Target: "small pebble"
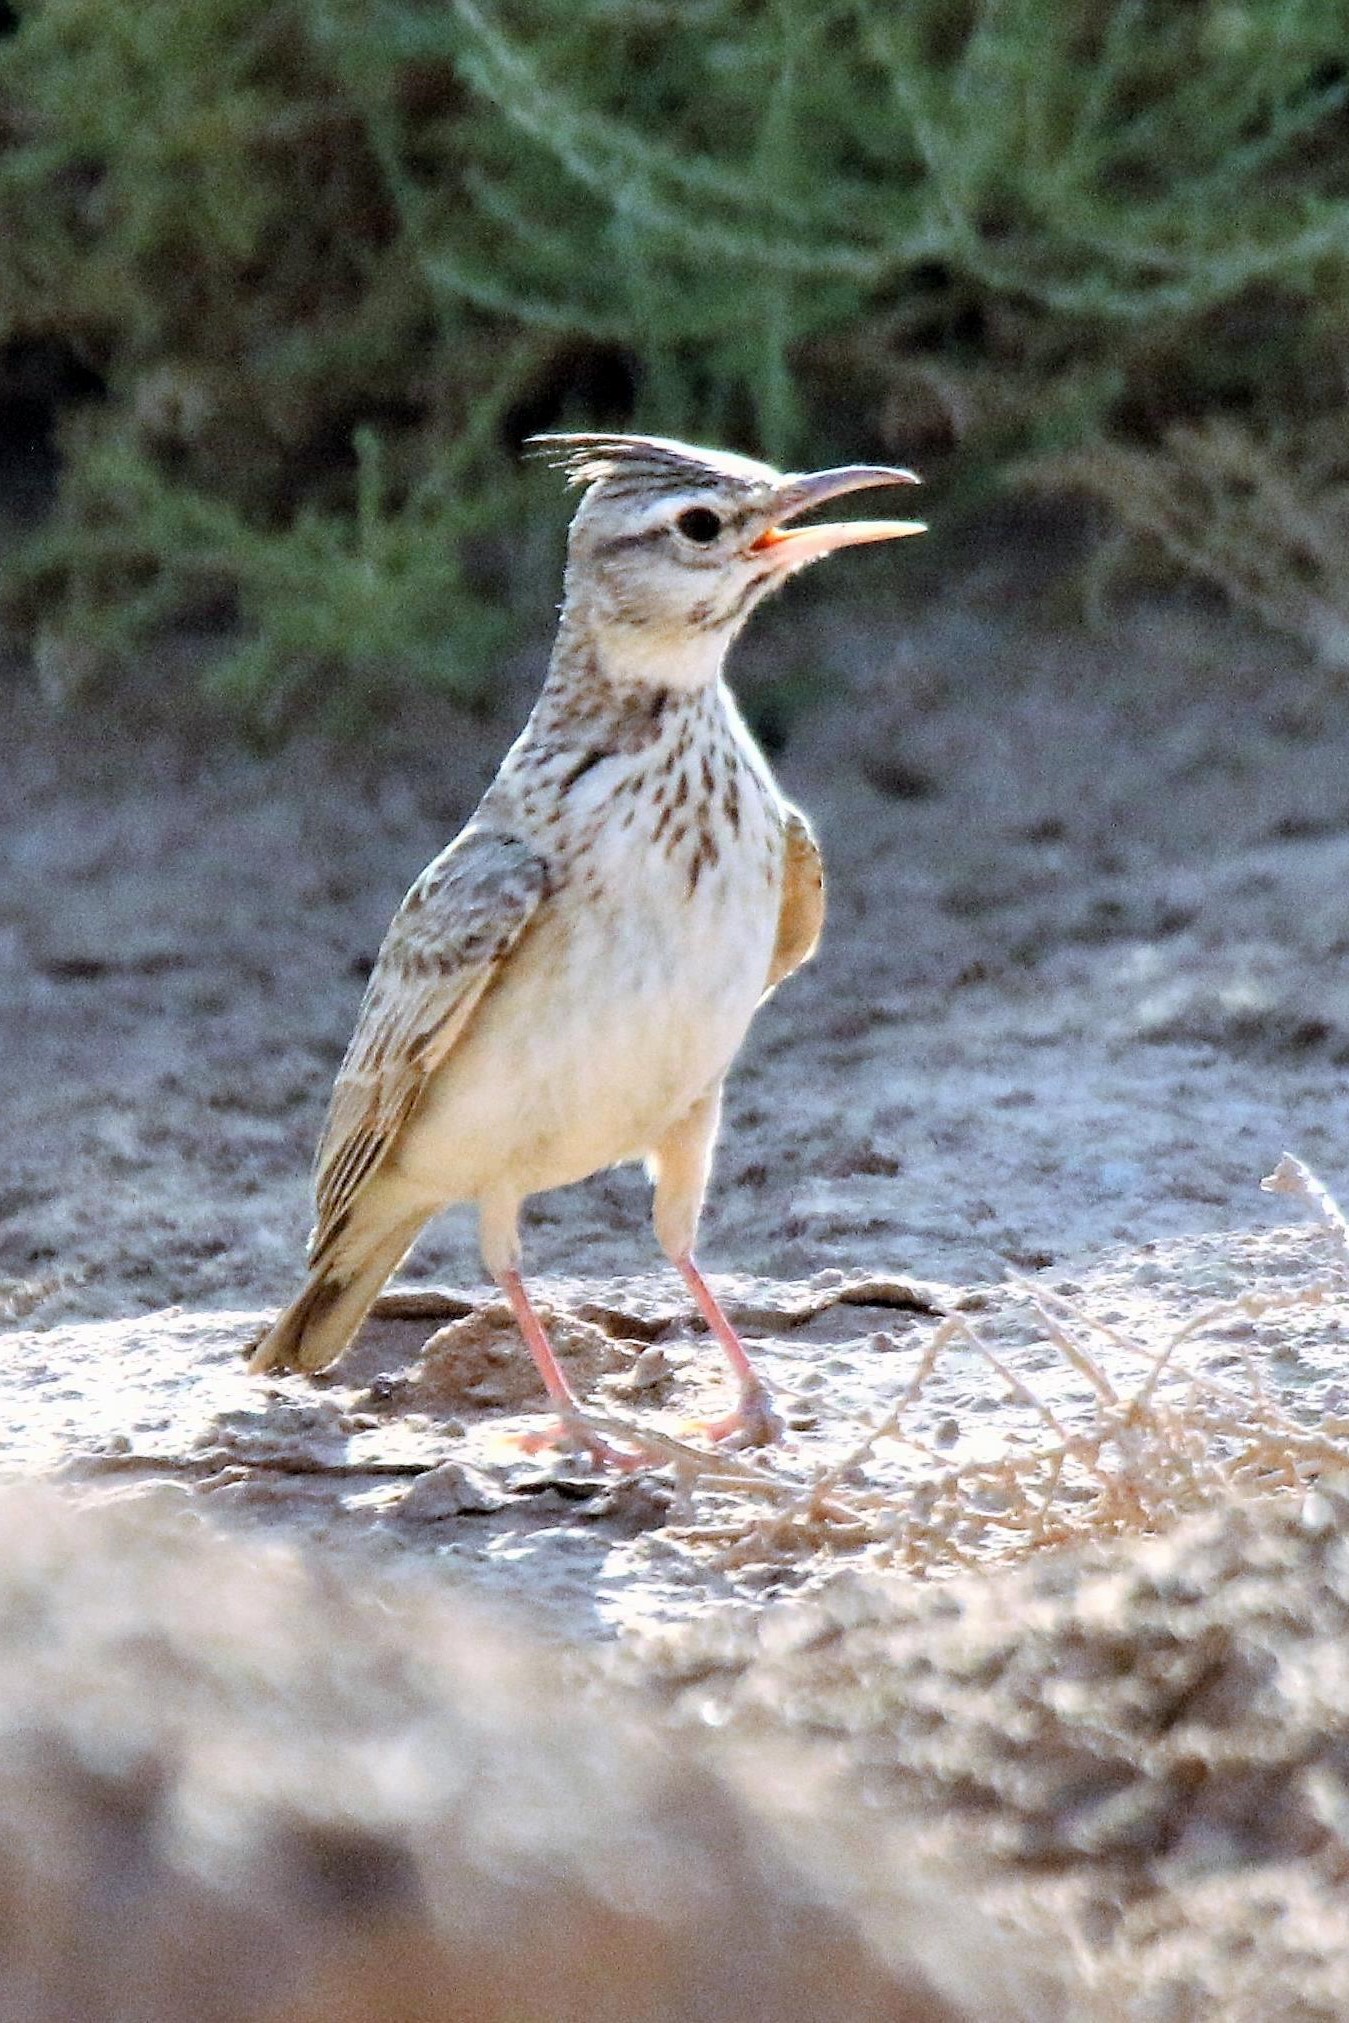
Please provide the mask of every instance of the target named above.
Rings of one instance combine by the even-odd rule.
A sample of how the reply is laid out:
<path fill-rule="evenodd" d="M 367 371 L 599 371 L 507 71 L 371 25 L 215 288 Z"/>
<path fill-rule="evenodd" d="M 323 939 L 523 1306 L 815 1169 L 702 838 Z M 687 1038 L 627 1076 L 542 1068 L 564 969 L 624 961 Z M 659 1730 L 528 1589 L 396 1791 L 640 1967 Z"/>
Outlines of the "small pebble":
<path fill-rule="evenodd" d="M 648 1346 L 638 1355 L 628 1376 L 628 1382 L 632 1389 L 639 1391 L 652 1388 L 670 1375 L 670 1365 L 664 1350 L 658 1346 Z"/>
<path fill-rule="evenodd" d="M 606 1478 L 596 1473 L 590 1456 L 558 1450 L 542 1466 L 533 1464 L 510 1473 L 508 1480 L 511 1491 L 516 1494 L 569 1502 L 586 1501 L 600 1494 L 606 1488 Z"/>
<path fill-rule="evenodd" d="M 449 1461 L 417 1477 L 396 1507 L 394 1515 L 411 1522 L 436 1522 L 462 1515 L 491 1514 L 504 1507 L 506 1499 L 485 1476 L 457 1461 Z"/>
<path fill-rule="evenodd" d="M 398 1375 L 382 1374 L 373 1379 L 362 1396 L 357 1401 L 358 1405 L 385 1406 L 397 1404 L 408 1390 L 407 1378 Z"/>
<path fill-rule="evenodd" d="M 668 1521 L 675 1494 L 668 1485 L 651 1481 L 648 1477 L 636 1476 L 622 1479 L 603 1492 L 579 1514 L 585 1521 L 604 1521 L 611 1532 L 620 1537 L 634 1537 L 663 1525 Z"/>
<path fill-rule="evenodd" d="M 1240 1280 L 1234 1272 L 1224 1265 L 1199 1265 L 1187 1274 L 1187 1282 L 1190 1289 L 1208 1296 L 1231 1297 L 1242 1289 Z"/>

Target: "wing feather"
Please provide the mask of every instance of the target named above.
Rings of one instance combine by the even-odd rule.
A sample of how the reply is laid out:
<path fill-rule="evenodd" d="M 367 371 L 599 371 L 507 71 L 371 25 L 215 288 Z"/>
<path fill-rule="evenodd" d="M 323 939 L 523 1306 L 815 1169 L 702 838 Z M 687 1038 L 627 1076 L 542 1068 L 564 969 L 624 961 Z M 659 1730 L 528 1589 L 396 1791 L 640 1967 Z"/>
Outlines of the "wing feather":
<path fill-rule="evenodd" d="M 821 937 L 825 914 L 825 883 L 822 857 L 808 822 L 798 810 L 789 807 L 786 812 L 783 886 L 776 940 L 770 966 L 766 994 L 813 956 Z"/>
<path fill-rule="evenodd" d="M 357 1194 L 383 1161 L 431 1075 L 447 1057 L 549 890 L 545 863 L 515 837 L 469 827 L 430 864 L 411 887 L 388 930 L 371 974 L 352 1038 L 337 1077 L 316 1159 L 315 1181 L 318 1215 L 309 1250 L 312 1265 L 340 1232 Z"/>

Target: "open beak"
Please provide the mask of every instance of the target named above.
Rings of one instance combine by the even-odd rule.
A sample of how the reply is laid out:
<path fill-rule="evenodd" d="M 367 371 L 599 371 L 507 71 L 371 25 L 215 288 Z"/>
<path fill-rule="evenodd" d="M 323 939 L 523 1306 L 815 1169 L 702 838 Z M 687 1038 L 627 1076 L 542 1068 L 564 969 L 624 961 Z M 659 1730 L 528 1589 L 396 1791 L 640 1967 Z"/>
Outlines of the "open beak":
<path fill-rule="evenodd" d="M 925 523 L 914 521 L 859 520 L 797 527 L 774 524 L 753 541 L 750 552 L 770 558 L 789 571 L 847 546 L 905 537 L 926 531 Z M 907 469 L 858 465 L 786 478 L 775 503 L 778 522 L 787 522 L 833 498 L 865 488 L 921 482 L 915 474 Z"/>

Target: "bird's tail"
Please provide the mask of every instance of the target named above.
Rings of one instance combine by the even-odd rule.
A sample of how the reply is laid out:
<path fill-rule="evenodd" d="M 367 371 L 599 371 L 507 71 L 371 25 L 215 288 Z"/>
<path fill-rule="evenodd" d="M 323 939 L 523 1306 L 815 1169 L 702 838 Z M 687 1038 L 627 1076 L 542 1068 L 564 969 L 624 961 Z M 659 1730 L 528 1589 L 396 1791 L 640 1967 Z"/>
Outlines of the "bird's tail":
<path fill-rule="evenodd" d="M 279 1316 L 251 1354 L 248 1367 L 254 1373 L 288 1370 L 315 1372 L 334 1362 L 351 1341 L 385 1282 L 410 1247 L 426 1217 L 421 1215 L 381 1231 L 376 1239 L 355 1252 L 349 1241 L 316 1263 L 301 1291 Z"/>

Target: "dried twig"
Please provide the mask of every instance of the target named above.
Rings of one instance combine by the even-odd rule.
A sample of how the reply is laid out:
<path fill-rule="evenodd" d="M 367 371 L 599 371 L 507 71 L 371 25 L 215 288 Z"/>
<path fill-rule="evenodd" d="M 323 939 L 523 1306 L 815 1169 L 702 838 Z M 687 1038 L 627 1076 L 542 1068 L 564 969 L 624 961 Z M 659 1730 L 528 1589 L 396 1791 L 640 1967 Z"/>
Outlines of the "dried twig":
<path fill-rule="evenodd" d="M 1170 1331 L 1161 1345 L 1137 1338 L 1074 1301 L 1027 1281 L 1015 1281 L 1051 1344 L 1086 1386 L 1079 1425 L 1057 1413 L 960 1312 L 950 1315 L 932 1334 L 914 1373 L 894 1404 L 842 1458 L 805 1484 L 777 1477 L 769 1465 L 755 1470 L 754 1500 L 668 1533 L 691 1547 L 716 1550 L 728 1565 L 752 1560 L 799 1564 L 812 1556 L 860 1549 L 923 1573 L 1013 1556 L 1076 1538 L 1159 1528 L 1220 1495 L 1306 1488 L 1327 1469 L 1349 1467 L 1349 1418 L 1306 1427 L 1268 1391 L 1255 1352 L 1241 1348 L 1245 1384 L 1223 1381 L 1187 1364 L 1181 1350 L 1214 1328 L 1317 1307 L 1343 1293 L 1324 1281 L 1272 1294 L 1253 1289 L 1204 1307 Z M 1003 1454 L 945 1460 L 907 1423 L 943 1357 L 961 1348 L 978 1354 L 1040 1422 L 1043 1440 L 1009 1444 Z M 1349 1227 L 1326 1188 L 1298 1161 L 1282 1162 L 1276 1188 L 1310 1200 L 1349 1259 Z M 1122 1361 L 1142 1364 L 1138 1383 L 1127 1387 L 1082 1340 L 1092 1334 Z M 881 1443 L 898 1443 L 907 1458 L 888 1478 L 876 1460 Z M 703 1487 L 735 1496 L 727 1476 L 703 1470 Z"/>
<path fill-rule="evenodd" d="M 1349 1264 L 1349 1221 L 1326 1185 L 1307 1165 L 1293 1155 L 1285 1153 L 1273 1172 L 1260 1182 L 1262 1191 L 1289 1194 L 1308 1201 L 1321 1216 L 1327 1232 L 1335 1243 L 1341 1264 Z"/>

